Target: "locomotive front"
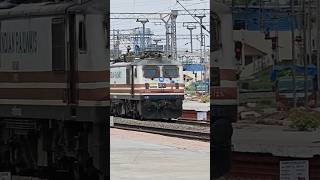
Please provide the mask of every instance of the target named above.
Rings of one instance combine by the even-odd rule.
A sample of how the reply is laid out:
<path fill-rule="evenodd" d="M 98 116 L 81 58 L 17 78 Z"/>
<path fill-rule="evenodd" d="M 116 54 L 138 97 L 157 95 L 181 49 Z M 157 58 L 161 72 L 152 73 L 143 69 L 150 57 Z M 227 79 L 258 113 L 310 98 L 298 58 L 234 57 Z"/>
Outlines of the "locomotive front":
<path fill-rule="evenodd" d="M 161 118 L 177 118 L 181 116 L 182 112 L 182 101 L 184 97 L 184 89 L 182 67 L 180 64 L 168 61 L 159 61 L 147 60 L 141 62 L 140 67 L 142 70 L 141 84 L 145 84 L 138 90 L 140 90 L 142 102 L 142 114 L 146 117 L 154 119 Z"/>
<path fill-rule="evenodd" d="M 111 66 L 111 89 L 112 109 L 115 115 L 123 115 L 143 119 L 171 119 L 180 117 L 182 113 L 182 102 L 184 97 L 183 69 L 181 64 L 159 55 L 156 57 L 151 57 L 141 58 L 129 63 L 116 63 Z"/>

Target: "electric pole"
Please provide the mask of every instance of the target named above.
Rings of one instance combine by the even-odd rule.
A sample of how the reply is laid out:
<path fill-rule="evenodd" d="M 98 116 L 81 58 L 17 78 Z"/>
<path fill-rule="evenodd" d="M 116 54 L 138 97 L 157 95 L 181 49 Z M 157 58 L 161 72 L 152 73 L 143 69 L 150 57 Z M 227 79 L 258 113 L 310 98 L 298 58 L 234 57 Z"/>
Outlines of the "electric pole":
<path fill-rule="evenodd" d="M 318 104 L 319 99 L 319 95 L 320 79 L 320 1 L 318 0 L 317 0 L 316 11 L 317 16 L 316 17 L 317 34 L 317 86 L 316 103 L 319 107 L 319 102 Z"/>
<path fill-rule="evenodd" d="M 307 22 L 306 24 L 307 20 L 306 9 L 305 5 L 306 1 L 304 0 L 302 2 L 302 19 L 303 37 L 303 53 L 302 58 L 303 56 L 304 72 L 304 94 L 305 97 L 304 104 L 306 108 L 308 105 L 308 91 L 307 87 L 308 87 L 307 68 L 307 31 L 306 33 L 307 27 L 306 28 Z"/>
<path fill-rule="evenodd" d="M 202 21 L 203 23 L 203 18 L 207 16 L 203 14 L 204 15 L 195 15 L 195 17 L 199 18 L 200 22 L 200 64 L 202 64 L 203 68 L 204 72 L 205 71 L 204 56 L 203 54 L 204 52 L 202 48 L 203 45 L 204 47 L 203 38 L 203 27 L 202 29 L 203 24 Z M 203 74 L 203 70 L 201 73 L 201 80 L 203 80 L 205 75 Z"/>
<path fill-rule="evenodd" d="M 203 59 L 203 51 L 202 46 L 204 46 L 203 39 L 203 28 L 201 26 L 204 24 L 202 24 L 204 16 L 205 17 L 207 16 L 205 15 L 195 15 L 195 17 L 199 18 L 200 22 L 200 27 L 201 27 L 200 30 L 200 58 Z"/>
<path fill-rule="evenodd" d="M 193 46 L 192 35 L 192 31 L 197 28 L 196 27 L 195 25 L 188 25 L 187 28 L 190 32 L 190 39 L 191 53 L 193 53 Z"/>
<path fill-rule="evenodd" d="M 150 21 L 146 18 L 140 18 L 142 19 L 137 19 L 136 22 L 138 22 L 142 23 L 143 27 L 142 39 L 141 42 L 142 40 L 141 44 L 142 48 L 141 48 L 143 52 L 145 49 L 145 24 Z"/>
<path fill-rule="evenodd" d="M 169 26 L 170 15 L 166 14 L 164 17 L 161 13 L 160 18 L 163 22 L 164 22 L 166 31 L 166 44 L 165 53 L 167 57 L 169 55 L 170 47 L 169 48 L 170 44 L 169 46 L 170 42 L 170 30 L 169 32 L 170 24 Z M 164 19 L 169 16 L 168 20 Z"/>
<path fill-rule="evenodd" d="M 294 108 L 298 107 L 297 106 L 297 102 L 296 89 L 296 71 L 295 67 L 296 63 L 295 58 L 295 26 L 295 13 L 294 4 L 294 0 L 291 0 L 291 40 L 292 58 L 292 62 L 293 66 L 292 73 L 293 82 L 294 98 Z"/>
<path fill-rule="evenodd" d="M 171 21 L 171 55 L 172 53 L 173 60 L 177 60 L 177 50 L 176 33 L 176 20 L 178 15 L 178 11 L 176 10 L 172 10 L 171 13 L 170 17 Z"/>
<path fill-rule="evenodd" d="M 116 42 L 115 29 L 113 29 L 113 54 L 112 55 L 115 59 L 116 55 L 115 57 L 116 46 Z"/>
<path fill-rule="evenodd" d="M 158 42 L 162 41 L 160 40 L 162 39 L 155 39 L 153 40 L 155 43 L 155 50 L 159 50 L 158 46 Z"/>

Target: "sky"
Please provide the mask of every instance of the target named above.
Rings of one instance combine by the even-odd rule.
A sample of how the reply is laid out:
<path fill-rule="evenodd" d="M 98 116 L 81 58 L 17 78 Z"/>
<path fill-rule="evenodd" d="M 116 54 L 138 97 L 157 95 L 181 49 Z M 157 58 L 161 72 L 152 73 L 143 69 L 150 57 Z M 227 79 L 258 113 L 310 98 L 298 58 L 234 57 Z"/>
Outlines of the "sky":
<path fill-rule="evenodd" d="M 182 10 L 183 8 L 174 0 L 110 0 L 110 9 L 111 13 L 129 13 L 127 12 L 136 13 L 150 12 L 163 13 L 168 13 L 172 10 Z M 177 20 L 177 36 L 182 35 L 187 35 L 184 40 L 178 39 L 177 42 L 178 51 L 190 50 L 190 39 L 189 37 L 190 31 L 185 28 L 181 22 L 196 22 L 192 16 L 188 15 L 178 15 Z M 111 30 L 114 29 L 132 29 L 138 27 L 142 27 L 142 24 L 137 22 L 134 19 L 128 20 L 111 19 Z M 210 9 L 209 0 L 180 0 L 180 2 L 185 8 L 190 9 Z M 157 25 L 153 22 L 161 22 L 160 15 L 159 16 L 159 20 L 151 20 L 146 24 L 146 28 L 151 28 L 152 33 L 159 35 L 164 35 L 160 38 L 165 38 L 165 29 L 164 25 Z M 193 47 L 194 51 L 199 51 L 200 46 L 200 42 L 197 40 L 193 40 Z M 209 15 L 203 19 L 208 30 L 209 30 Z M 193 35 L 200 35 L 200 29 L 198 26 L 197 29 L 193 30 Z M 202 31 L 207 34 L 206 39 L 206 45 L 209 45 L 209 33 Z M 161 44 L 165 44 L 165 40 L 163 40 L 158 43 Z M 187 13 L 186 11 L 182 13 Z M 186 45 L 184 44 L 189 43 Z"/>

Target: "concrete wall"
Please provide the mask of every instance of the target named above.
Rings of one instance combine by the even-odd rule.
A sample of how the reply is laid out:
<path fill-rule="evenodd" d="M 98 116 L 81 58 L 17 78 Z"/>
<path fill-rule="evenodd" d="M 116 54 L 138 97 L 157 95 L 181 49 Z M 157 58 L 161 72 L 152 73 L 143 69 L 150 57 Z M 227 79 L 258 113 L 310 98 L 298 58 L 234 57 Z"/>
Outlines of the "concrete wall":
<path fill-rule="evenodd" d="M 265 40 L 265 34 L 261 32 L 257 31 L 240 31 L 236 30 L 238 31 L 234 31 L 234 40 L 237 41 L 241 41 L 267 54 L 264 58 L 265 59 L 255 59 L 257 62 L 241 68 L 243 70 L 243 74 L 241 74 L 242 77 L 247 76 L 245 77 L 252 75 L 250 74 L 256 73 L 257 69 L 255 67 L 259 66 L 259 64 L 264 63 L 268 66 L 273 65 L 272 52 L 272 45 L 271 40 Z M 282 32 L 278 32 L 279 40 L 279 62 L 283 61 L 284 60 L 290 60 L 292 59 L 291 42 L 291 32 L 289 31 L 280 31 Z M 296 58 L 299 52 L 299 47 L 296 47 Z M 271 37 L 274 36 L 274 32 L 271 32 L 270 35 Z M 242 64 L 244 64 L 244 57 L 243 60 Z M 297 35 L 298 33 L 299 32 L 294 33 Z"/>
<path fill-rule="evenodd" d="M 266 40 L 264 39 L 265 35 L 264 33 L 257 31 L 234 31 L 234 40 L 237 41 L 242 41 L 266 53 L 271 56 L 272 52 L 271 45 L 271 40 Z M 279 37 L 279 59 L 280 61 L 284 59 L 286 60 L 288 59 L 292 59 L 291 56 L 291 32 L 289 31 L 282 31 L 278 33 Z M 274 35 L 271 31 L 270 36 Z"/>

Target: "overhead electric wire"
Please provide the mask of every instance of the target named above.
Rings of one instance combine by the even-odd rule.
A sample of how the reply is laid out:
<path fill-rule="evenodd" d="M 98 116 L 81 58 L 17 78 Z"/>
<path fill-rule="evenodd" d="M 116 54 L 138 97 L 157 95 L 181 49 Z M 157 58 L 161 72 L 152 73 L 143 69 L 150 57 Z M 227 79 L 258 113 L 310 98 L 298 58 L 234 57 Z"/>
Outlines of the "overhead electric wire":
<path fill-rule="evenodd" d="M 177 0 L 176 0 L 178 4 L 179 3 L 185 10 L 186 11 L 191 15 L 189 16 L 192 16 L 195 21 L 200 24 L 200 25 L 203 29 L 209 33 L 211 32 L 209 31 L 208 31 L 204 25 L 200 23 L 201 22 L 197 20 L 185 7 Z"/>

